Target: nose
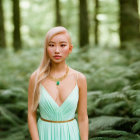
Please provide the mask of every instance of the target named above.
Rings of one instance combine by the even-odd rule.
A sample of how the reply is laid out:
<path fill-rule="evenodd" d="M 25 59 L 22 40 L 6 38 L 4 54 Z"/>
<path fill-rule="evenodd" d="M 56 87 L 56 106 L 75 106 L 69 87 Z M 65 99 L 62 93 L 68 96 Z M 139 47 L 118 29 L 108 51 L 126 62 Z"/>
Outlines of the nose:
<path fill-rule="evenodd" d="M 59 46 L 56 46 L 56 48 L 55 52 L 59 52 Z"/>

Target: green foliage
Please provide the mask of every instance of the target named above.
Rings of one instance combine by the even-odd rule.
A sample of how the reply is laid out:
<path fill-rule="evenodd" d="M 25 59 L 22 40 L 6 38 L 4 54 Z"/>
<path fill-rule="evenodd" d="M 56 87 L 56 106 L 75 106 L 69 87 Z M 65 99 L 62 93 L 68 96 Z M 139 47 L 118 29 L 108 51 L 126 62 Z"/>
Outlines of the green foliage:
<path fill-rule="evenodd" d="M 99 139 L 106 139 L 111 140 L 116 138 L 121 140 L 130 139 L 138 139 L 140 132 L 140 104 L 140 78 L 139 69 L 140 65 L 139 61 L 129 61 L 125 54 L 115 49 L 108 49 L 108 50 L 103 47 L 95 48 L 91 48 L 89 49 L 85 48 L 81 49 L 74 48 L 73 53 L 69 56 L 67 60 L 67 64 L 76 69 L 82 72 L 86 75 L 87 79 L 88 89 L 88 104 L 89 128 L 89 138 L 93 138 L 93 140 Z M 0 73 L 1 77 L 0 78 L 0 117 L 0 132 L 1 130 L 0 137 L 4 140 L 9 140 L 10 138 L 18 140 L 30 139 L 30 137 L 27 122 L 27 108 L 28 82 L 30 74 L 38 67 L 42 52 L 44 51 L 39 49 L 36 48 L 32 49 L 26 49 L 14 55 L 12 52 L 1 51 L 0 59 L 4 61 L 0 61 L 1 68 Z"/>

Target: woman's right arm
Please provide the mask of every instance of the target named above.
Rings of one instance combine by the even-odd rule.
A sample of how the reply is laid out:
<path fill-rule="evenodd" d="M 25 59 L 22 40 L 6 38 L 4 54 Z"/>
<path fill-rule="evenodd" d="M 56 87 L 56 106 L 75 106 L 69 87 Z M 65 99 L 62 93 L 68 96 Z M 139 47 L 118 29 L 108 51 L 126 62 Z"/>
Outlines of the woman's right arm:
<path fill-rule="evenodd" d="M 37 110 L 34 112 L 31 111 L 31 108 L 33 96 L 33 92 L 35 79 L 35 73 L 33 73 L 30 77 L 29 81 L 28 92 L 28 124 L 29 130 L 31 137 L 32 140 L 39 140 L 39 136 L 37 127 L 36 118 L 36 114 Z"/>

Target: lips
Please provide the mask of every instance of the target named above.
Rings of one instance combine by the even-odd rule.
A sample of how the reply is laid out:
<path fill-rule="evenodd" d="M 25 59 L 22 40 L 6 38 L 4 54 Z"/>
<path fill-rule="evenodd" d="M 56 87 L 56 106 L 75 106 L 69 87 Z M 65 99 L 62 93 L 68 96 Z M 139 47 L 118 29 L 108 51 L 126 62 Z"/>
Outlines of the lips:
<path fill-rule="evenodd" d="M 58 59 L 62 57 L 58 55 L 56 55 L 55 54 L 54 58 Z"/>
<path fill-rule="evenodd" d="M 53 57 L 60 57 L 62 56 L 56 55 Z"/>

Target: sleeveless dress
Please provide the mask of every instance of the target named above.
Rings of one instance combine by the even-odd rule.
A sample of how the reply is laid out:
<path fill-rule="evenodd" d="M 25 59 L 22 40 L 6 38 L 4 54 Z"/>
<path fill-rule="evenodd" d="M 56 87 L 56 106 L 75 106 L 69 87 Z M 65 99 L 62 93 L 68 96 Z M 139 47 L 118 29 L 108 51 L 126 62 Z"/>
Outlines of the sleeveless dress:
<path fill-rule="evenodd" d="M 76 79 L 76 84 L 73 90 L 72 91 L 61 105 L 59 106 L 54 100 L 43 85 L 41 83 L 39 88 L 40 92 L 39 107 L 40 116 L 45 119 L 49 120 L 58 121 L 62 121 L 69 120 L 75 117 L 75 113 L 77 108 L 79 96 L 79 89 L 77 84 L 77 80 Z M 40 117 L 39 118 L 37 122 L 37 126 L 39 135 L 39 140 L 80 140 L 79 126 L 77 121 L 76 118 L 73 120 L 68 122 L 58 123 L 52 122 L 48 122 L 43 120 L 42 121 Z"/>

